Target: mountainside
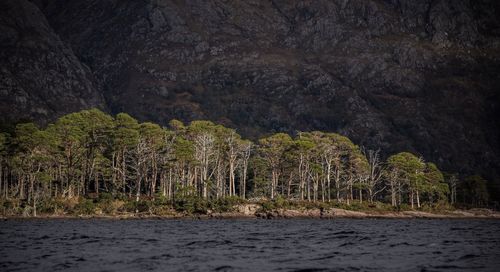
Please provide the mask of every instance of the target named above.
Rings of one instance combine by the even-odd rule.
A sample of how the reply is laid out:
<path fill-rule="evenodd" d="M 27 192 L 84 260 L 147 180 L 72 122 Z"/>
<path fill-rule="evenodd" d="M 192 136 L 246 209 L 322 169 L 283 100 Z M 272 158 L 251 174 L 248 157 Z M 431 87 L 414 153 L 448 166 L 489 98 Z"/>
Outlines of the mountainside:
<path fill-rule="evenodd" d="M 86 65 L 82 64 L 72 51 L 70 46 L 66 45 L 52 29 L 41 11 L 33 4 L 26 1 L 9 0 L 0 2 L 0 121 L 13 121 L 21 119 L 32 119 L 44 123 L 66 113 L 91 107 L 97 107 L 106 108 L 103 97 L 96 87 L 92 73 Z"/>
<path fill-rule="evenodd" d="M 0 108 L 3 120 L 28 117 L 43 121 L 78 108 L 97 106 L 113 112 L 126 112 L 142 120 L 149 120 L 165 124 L 174 117 L 182 120 L 209 119 L 238 129 L 244 135 L 252 137 L 275 131 L 317 130 L 334 131 L 347 135 L 358 144 L 391 152 L 410 150 L 436 162 L 444 169 L 467 173 L 478 172 L 498 180 L 500 163 L 499 87 L 500 83 L 500 7 L 499 1 L 435 0 L 418 1 L 408 0 L 297 1 L 281 0 L 226 1 L 222 0 L 152 1 L 84 0 L 79 1 L 42 0 L 34 2 L 39 8 L 25 1 L 7 1 L 1 9 L 1 59 Z"/>

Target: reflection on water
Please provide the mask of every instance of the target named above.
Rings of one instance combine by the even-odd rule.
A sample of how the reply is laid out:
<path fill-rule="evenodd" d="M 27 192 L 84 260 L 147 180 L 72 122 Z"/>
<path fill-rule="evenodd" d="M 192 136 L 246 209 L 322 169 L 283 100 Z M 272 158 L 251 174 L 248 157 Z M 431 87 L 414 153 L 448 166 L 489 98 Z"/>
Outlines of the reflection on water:
<path fill-rule="evenodd" d="M 348 219 L 326 220 L 315 219 L 255 220 L 105 220 L 101 219 L 83 220 L 59 220 L 11 220 L 0 222 L 0 271 L 148 271 L 268 271 L 272 270 L 289 271 L 499 271 L 500 263 L 500 220 L 428 220 Z"/>

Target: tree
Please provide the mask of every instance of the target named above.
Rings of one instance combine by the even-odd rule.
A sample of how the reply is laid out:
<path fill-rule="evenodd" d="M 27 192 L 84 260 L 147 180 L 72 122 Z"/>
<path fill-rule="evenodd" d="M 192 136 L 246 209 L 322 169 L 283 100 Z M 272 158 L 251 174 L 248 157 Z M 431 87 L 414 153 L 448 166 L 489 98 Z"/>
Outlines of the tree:
<path fill-rule="evenodd" d="M 3 195 L 3 197 L 7 198 L 8 192 L 8 185 L 7 180 L 4 176 L 4 163 L 6 156 L 6 151 L 8 144 L 8 137 L 6 133 L 0 133 L 0 199 Z"/>
<path fill-rule="evenodd" d="M 446 173 L 445 176 L 445 180 L 448 185 L 450 192 L 450 200 L 451 204 L 453 204 L 457 203 L 457 194 L 458 178 L 458 174 L 455 173 L 451 174 Z"/>
<path fill-rule="evenodd" d="M 17 125 L 15 131 L 16 136 L 14 141 L 17 146 L 16 156 L 14 157 L 15 167 L 19 176 L 19 180 L 17 192 L 19 193 L 19 197 L 23 200 L 26 196 L 25 183 L 28 187 L 27 198 L 29 203 L 32 199 L 35 183 L 34 185 L 36 174 L 40 171 L 40 167 L 36 160 L 37 150 L 40 143 L 40 138 L 38 137 L 39 129 L 34 123 L 23 123 Z"/>
<path fill-rule="evenodd" d="M 176 181 L 172 182 L 172 176 L 170 173 L 169 182 L 170 186 L 172 186 L 172 196 L 175 197 L 175 188 L 178 184 L 182 188 L 188 187 L 187 177 L 189 176 L 188 172 L 190 171 L 190 164 L 195 163 L 195 146 L 193 142 L 184 138 L 182 135 L 177 135 L 177 136 L 174 142 L 174 157 L 173 161 L 175 165 L 174 173 Z M 196 182 L 193 184 L 196 185 Z"/>
<path fill-rule="evenodd" d="M 146 189 L 148 196 L 154 198 L 155 194 L 156 186 L 159 175 L 159 162 L 160 164 L 159 154 L 165 143 L 165 132 L 159 125 L 148 122 L 140 124 L 139 131 L 139 142 L 137 146 L 136 154 L 138 163 L 137 167 L 138 171 L 138 189 L 137 193 L 140 194 L 140 184 L 141 180 L 145 180 Z"/>
<path fill-rule="evenodd" d="M 386 182 L 388 183 L 391 200 L 391 205 L 394 207 L 401 204 L 401 184 L 400 173 L 399 169 L 394 166 L 389 167 L 383 171 L 383 175 L 385 179 Z"/>
<path fill-rule="evenodd" d="M 16 126 L 14 143 L 16 144 L 17 150 L 13 160 L 13 165 L 18 175 L 19 182 L 17 191 L 21 199 L 26 198 L 28 203 L 32 205 L 33 211 L 33 215 L 36 216 L 36 207 L 41 197 L 50 197 L 50 192 L 47 185 L 52 181 L 51 171 L 53 166 L 52 159 L 54 155 L 54 151 L 56 144 L 55 138 L 47 131 L 40 130 L 34 123 L 23 123 Z"/>
<path fill-rule="evenodd" d="M 82 113 L 73 113 L 60 117 L 55 124 L 49 128 L 58 139 L 59 150 L 61 151 L 63 160 L 60 164 L 62 171 L 65 175 L 63 179 L 64 184 L 62 184 L 63 192 L 63 196 L 71 198 L 76 195 L 80 195 L 81 187 L 82 163 L 84 157 L 85 147 L 83 143 L 85 135 L 85 132 L 82 128 Z"/>
<path fill-rule="evenodd" d="M 84 183 L 82 187 L 84 191 L 88 188 L 92 180 L 94 184 L 94 191 L 98 196 L 99 192 L 99 179 L 105 171 L 105 166 L 108 162 L 107 158 L 104 157 L 104 153 L 109 146 L 114 124 L 114 119 L 110 116 L 97 109 L 86 110 L 81 111 L 80 129 L 83 131 L 83 136 L 81 142 L 85 151 L 83 161 L 83 181 Z"/>
<path fill-rule="evenodd" d="M 245 140 L 242 142 L 241 151 L 240 149 L 242 161 L 241 166 L 242 171 L 241 176 L 242 181 L 241 183 L 240 196 L 244 199 L 246 198 L 246 194 L 247 180 L 249 161 L 252 153 L 253 145 L 252 141 Z"/>
<path fill-rule="evenodd" d="M 216 157 L 217 153 L 216 146 L 216 138 L 214 134 L 215 126 L 211 121 L 192 121 L 189 127 L 190 133 L 194 143 L 195 157 L 199 165 L 200 171 L 200 183 L 202 187 L 202 198 L 208 198 L 208 194 L 209 180 L 215 172 L 215 168 L 210 164 L 217 163 L 218 158 Z M 218 189 L 217 193 L 217 197 L 221 196 L 222 192 Z M 220 184 L 217 189 L 221 188 Z"/>
<path fill-rule="evenodd" d="M 366 186 L 366 183 L 369 177 L 369 164 L 365 156 L 363 155 L 358 146 L 353 146 L 350 151 L 349 162 L 349 177 L 348 182 L 350 197 L 351 202 L 354 198 L 353 188 L 355 184 L 358 190 L 359 196 L 359 200 L 361 203 L 363 197 L 362 193 Z M 348 205 L 349 203 L 349 197 L 348 199 Z"/>
<path fill-rule="evenodd" d="M 361 149 L 367 159 L 368 165 L 368 170 L 367 185 L 368 195 L 370 203 L 372 203 L 376 195 L 382 192 L 385 188 L 385 186 L 381 186 L 382 184 L 382 176 L 383 170 L 379 154 L 381 150 L 369 150 Z"/>
<path fill-rule="evenodd" d="M 336 197 L 337 201 L 342 201 L 342 191 L 350 186 L 345 186 L 345 184 L 350 184 L 352 180 L 352 171 L 349 171 L 350 165 L 349 167 L 350 157 L 351 152 L 355 147 L 355 146 L 350 139 L 344 136 L 337 134 L 333 133 L 328 135 L 332 140 L 335 147 L 334 150 L 334 178 L 336 190 Z"/>
<path fill-rule="evenodd" d="M 235 175 L 236 169 L 239 163 L 239 159 L 241 154 L 242 146 L 241 138 L 234 130 L 230 130 L 225 133 L 224 139 L 225 137 L 225 143 L 227 146 L 226 153 L 228 159 L 229 171 L 229 196 L 233 196 L 236 195 Z"/>
<path fill-rule="evenodd" d="M 160 164 L 160 184 L 162 196 L 171 199 L 172 193 L 172 182 L 173 164 L 175 157 L 175 143 L 177 136 L 176 132 L 164 128 L 164 143 L 160 151 L 160 156 L 159 160 Z"/>
<path fill-rule="evenodd" d="M 113 152 L 112 155 L 112 164 L 113 168 L 112 183 L 114 184 L 118 179 L 121 181 L 119 187 L 124 195 L 126 193 L 127 185 L 128 184 L 127 179 L 129 175 L 128 168 L 131 162 L 133 149 L 134 150 L 139 142 L 139 125 L 138 121 L 127 114 L 123 113 L 117 114 L 115 119 L 112 147 Z"/>
<path fill-rule="evenodd" d="M 487 204 L 489 196 L 487 189 L 487 181 L 482 177 L 478 175 L 474 175 L 466 177 L 460 186 L 460 190 L 462 193 L 462 198 L 464 203 L 467 203 L 473 206 L 482 206 Z"/>
<path fill-rule="evenodd" d="M 429 162 L 425 164 L 424 177 L 424 181 L 420 185 L 420 191 L 424 192 L 428 195 L 428 199 L 431 204 L 436 198 L 441 201 L 447 201 L 447 196 L 449 193 L 449 189 L 448 185 L 444 181 L 444 176 L 438 168 L 434 163 Z"/>
<path fill-rule="evenodd" d="M 392 171 L 396 171 L 399 177 L 408 188 L 409 194 L 408 198 L 412 208 L 414 208 L 415 196 L 417 201 L 417 206 L 420 207 L 419 188 L 421 188 L 420 185 L 424 177 L 423 172 L 425 168 L 425 163 L 418 157 L 408 152 L 402 152 L 391 156 L 388 159 L 388 164 Z"/>
<path fill-rule="evenodd" d="M 308 199 L 310 199 L 309 192 L 309 188 L 306 192 L 306 184 L 308 185 L 309 174 L 310 164 L 310 156 L 312 155 L 312 151 L 315 146 L 314 142 L 310 139 L 309 134 L 305 133 L 299 133 L 298 139 L 293 142 L 292 148 L 292 152 L 294 152 L 296 157 L 298 161 L 297 168 L 298 177 L 299 181 L 299 191 L 300 199 L 304 200 L 305 193 L 307 192 Z"/>
<path fill-rule="evenodd" d="M 41 128 L 32 123 L 19 123 L 7 133 L 0 133 L 0 199 L 9 199 L 25 207 L 24 212 L 36 215 L 38 203 L 55 198 L 101 198 L 104 192 L 110 192 L 113 197 L 126 197 L 139 203 L 141 197 L 154 200 L 158 194 L 174 203 L 183 198 L 205 198 L 201 202 L 206 203 L 207 199 L 238 195 L 242 198 L 267 196 L 275 200 L 276 196 L 312 201 L 331 201 L 334 197 L 337 201 L 349 204 L 356 199 L 372 202 L 379 200 L 390 202 L 394 206 L 407 202 L 413 208 L 425 203 L 438 205 L 446 201 L 449 194 L 452 203 L 460 201 L 472 206 L 486 205 L 488 201 L 487 181 L 479 176 L 471 176 L 462 181 L 458 181 L 458 174 L 443 176 L 437 165 L 407 152 L 391 155 L 383 165 L 379 151 L 361 149 L 348 138 L 338 134 L 318 131 L 298 133 L 294 140 L 286 133 L 279 133 L 260 139 L 257 144 L 243 138 L 233 129 L 207 121 L 193 121 L 187 126 L 177 120 L 170 121 L 168 129 L 149 122 L 142 123 L 122 112 L 114 118 L 94 108 L 62 116 L 54 123 Z"/>
<path fill-rule="evenodd" d="M 281 173 L 281 169 L 284 158 L 284 153 L 289 149 L 292 144 L 292 138 L 287 134 L 282 133 L 278 133 L 268 137 L 260 139 L 259 142 L 260 146 L 259 150 L 260 154 L 264 157 L 267 163 L 271 170 L 271 198 L 274 199 L 278 184 Z"/>

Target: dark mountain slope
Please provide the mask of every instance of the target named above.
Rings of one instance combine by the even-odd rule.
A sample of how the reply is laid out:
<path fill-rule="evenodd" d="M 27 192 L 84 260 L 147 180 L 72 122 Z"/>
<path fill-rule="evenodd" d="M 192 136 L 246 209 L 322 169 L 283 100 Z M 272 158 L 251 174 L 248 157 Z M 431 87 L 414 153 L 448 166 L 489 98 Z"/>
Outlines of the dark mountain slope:
<path fill-rule="evenodd" d="M 89 66 L 112 112 L 125 111 L 141 119 L 165 123 L 172 118 L 187 120 L 208 118 L 239 129 L 244 135 L 255 136 L 274 131 L 314 130 L 336 131 L 347 135 L 359 144 L 381 148 L 386 152 L 409 150 L 423 155 L 447 170 L 485 173 L 491 178 L 498 178 L 500 141 L 499 117 L 500 55 L 500 9 L 497 1 L 436 0 L 420 1 L 401 0 L 303 1 L 224 1 L 220 0 L 160 1 L 128 1 L 94 0 L 77 1 L 47 0 L 37 2 L 58 34 L 69 43 L 80 60 Z"/>
<path fill-rule="evenodd" d="M 33 119 L 43 123 L 63 114 L 91 107 L 105 107 L 103 97 L 94 86 L 92 72 L 75 57 L 70 47 L 64 44 L 49 25 L 43 13 L 33 4 L 27 1 L 7 0 L 0 2 L 0 121 L 6 122 L 21 119 Z"/>

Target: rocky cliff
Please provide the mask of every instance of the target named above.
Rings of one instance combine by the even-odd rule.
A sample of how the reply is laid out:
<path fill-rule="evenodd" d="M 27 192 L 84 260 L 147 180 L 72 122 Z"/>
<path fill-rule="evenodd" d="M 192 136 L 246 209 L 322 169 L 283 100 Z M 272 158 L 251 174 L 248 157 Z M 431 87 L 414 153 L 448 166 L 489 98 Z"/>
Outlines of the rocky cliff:
<path fill-rule="evenodd" d="M 21 119 L 33 119 L 39 122 L 44 123 L 66 113 L 91 107 L 105 107 L 103 96 L 96 87 L 91 70 L 75 56 L 70 46 L 64 43 L 53 30 L 42 13 L 37 6 L 27 1 L 5 0 L 0 3 L 0 121 L 15 121 Z"/>
<path fill-rule="evenodd" d="M 248 0 L 244 1 L 206 0 L 162 0 L 140 1 L 92 0 L 71 1 L 57 0 L 34 0 L 39 9 L 27 4 L 30 8 L 2 14 L 2 27 L 18 21 L 34 26 L 29 28 L 18 24 L 11 28 L 23 35 L 38 32 L 38 38 L 29 37 L 31 46 L 42 47 L 32 50 L 24 43 L 7 43 L 7 51 L 2 50 L 2 80 L 2 99 L 13 105 L 28 105 L 29 111 L 8 112 L 2 103 L 2 113 L 39 118 L 38 111 L 48 110 L 44 116 L 57 117 L 51 107 L 52 103 L 70 112 L 75 105 L 100 105 L 99 95 L 104 95 L 105 106 L 112 112 L 126 111 L 142 120 L 150 120 L 165 124 L 169 119 L 210 119 L 238 129 L 244 135 L 252 137 L 273 131 L 322 130 L 343 133 L 359 144 L 389 152 L 407 150 L 419 153 L 447 170 L 482 173 L 498 179 L 500 160 L 499 94 L 500 82 L 500 3 L 492 0 L 342 0 L 330 1 Z M 7 58 L 8 69 L 4 69 L 4 56 L 16 56 L 30 63 L 49 51 L 54 54 L 53 61 L 27 68 L 21 60 Z M 36 98 L 33 94 L 45 93 L 45 89 L 61 95 Z M 2 40 L 12 40 L 15 36 L 2 34 Z M 51 63 L 57 66 L 59 70 L 50 68 Z M 47 23 L 39 10 L 46 14 Z"/>

